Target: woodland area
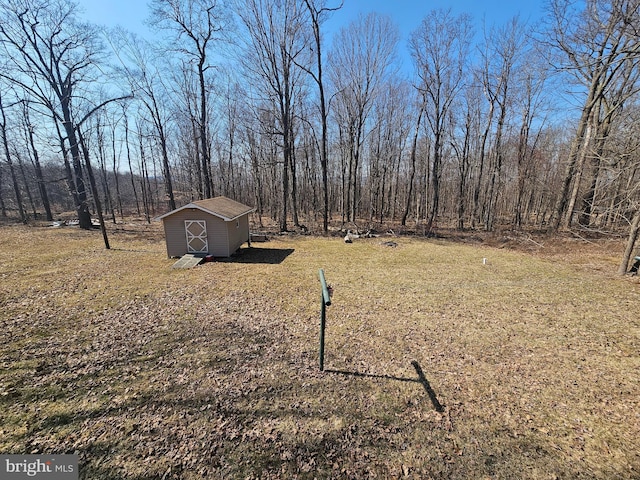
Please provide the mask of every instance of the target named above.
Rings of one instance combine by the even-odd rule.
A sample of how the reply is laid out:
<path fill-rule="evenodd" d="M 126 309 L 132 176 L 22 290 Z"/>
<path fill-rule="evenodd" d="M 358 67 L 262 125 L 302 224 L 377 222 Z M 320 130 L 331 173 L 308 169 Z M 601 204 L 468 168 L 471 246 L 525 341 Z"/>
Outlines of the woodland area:
<path fill-rule="evenodd" d="M 428 236 L 440 226 L 491 231 L 497 228 L 560 230 L 579 228 L 629 235 L 619 273 L 625 273 L 634 250 L 640 222 L 639 159 L 640 134 L 640 0 L 550 0 L 541 23 L 530 24 L 517 17 L 505 24 L 480 26 L 478 19 L 438 9 L 427 14 L 404 46 L 391 18 L 371 12 L 337 31 L 327 43 L 326 19 L 340 13 L 340 0 L 151 0 L 148 21 L 156 35 L 152 41 L 122 29 L 108 30 L 85 22 L 76 3 L 60 0 L 0 0 L 0 216 L 25 222 L 35 218 L 53 220 L 57 212 L 76 211 L 81 227 L 91 228 L 91 215 L 98 215 L 102 223 L 136 215 L 150 219 L 191 200 L 223 195 L 256 207 L 258 220 L 272 219 L 282 232 L 308 223 L 327 233 L 330 223 L 378 226 L 395 222 Z M 399 52 L 407 50 L 413 60 L 409 70 L 399 68 Z"/>

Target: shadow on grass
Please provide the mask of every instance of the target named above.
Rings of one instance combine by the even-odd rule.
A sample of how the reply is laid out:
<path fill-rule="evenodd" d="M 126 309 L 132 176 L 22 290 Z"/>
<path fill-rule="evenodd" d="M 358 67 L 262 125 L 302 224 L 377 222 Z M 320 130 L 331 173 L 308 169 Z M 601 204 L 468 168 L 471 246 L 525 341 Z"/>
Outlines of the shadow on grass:
<path fill-rule="evenodd" d="M 261 264 L 280 264 L 290 255 L 294 252 L 294 249 L 278 249 L 270 248 L 250 247 L 239 250 L 234 256 L 227 259 L 223 259 L 220 261 L 224 261 L 236 263 Z"/>
<path fill-rule="evenodd" d="M 292 356 L 288 344 L 271 345 L 269 332 L 232 318 L 227 321 L 211 322 L 196 329 L 176 326 L 171 334 L 149 329 L 140 334 L 118 335 L 121 325 L 116 322 L 104 348 L 95 352 L 79 344 L 68 363 L 67 350 L 49 348 L 51 358 L 41 361 L 37 349 L 30 351 L 41 367 L 33 374 L 33 396 L 18 401 L 43 410 L 26 419 L 34 427 L 11 439 L 12 445 L 25 445 L 25 453 L 36 450 L 73 451 L 80 455 L 80 480 L 161 480 L 195 478 L 356 478 L 370 476 L 371 459 L 352 452 L 393 452 L 397 433 L 403 438 L 411 420 L 392 416 L 393 406 L 380 405 L 381 413 L 357 410 L 349 400 L 336 402 L 336 416 L 345 420 L 319 436 L 316 426 L 326 412 L 315 403 L 316 394 L 328 399 L 338 396 L 333 392 L 321 393 L 325 386 L 321 376 L 310 379 L 296 367 L 308 364 L 305 357 Z M 428 470 L 422 477 L 447 478 L 451 472 L 449 464 L 433 467 L 438 458 L 430 456 L 423 463 Z M 387 375 L 351 374 L 356 376 L 425 384 L 410 371 L 406 378 Z M 392 464 L 373 467 L 383 479 L 395 476 Z M 206 351 L 216 352 L 201 356 L 202 368 L 193 368 L 193 354 Z M 292 425 L 301 426 L 296 434 L 280 433 Z M 438 430 L 434 435 L 434 443 L 445 448 Z M 363 385 L 349 385 L 347 389 L 354 392 Z M 203 376 L 221 378 L 211 383 Z M 19 414 L 23 407 L 14 404 L 14 411 Z M 288 329 L 285 324 L 276 324 L 278 329 Z M 139 343 L 144 340 L 144 356 Z M 239 383 L 228 382 L 236 376 Z M 267 363 L 268 370 L 260 370 Z"/>
<path fill-rule="evenodd" d="M 426 391 L 436 411 L 441 413 L 444 409 L 439 401 L 435 392 L 431 386 L 429 382 L 425 376 L 418 362 L 414 360 L 411 363 L 415 370 L 419 378 L 418 381 L 422 384 Z"/>
<path fill-rule="evenodd" d="M 159 252 L 156 250 L 149 250 L 139 249 L 125 248 L 111 247 L 110 250 L 114 251 L 123 252 L 140 253 L 144 253 L 158 255 Z"/>
<path fill-rule="evenodd" d="M 352 376 L 364 378 L 372 378 L 404 382 L 420 383 L 424 388 L 429 397 L 432 404 L 435 410 L 441 414 L 444 410 L 444 406 L 439 401 L 435 392 L 426 378 L 422 369 L 417 361 L 410 362 L 416 371 L 418 378 L 397 377 L 397 376 L 374 374 L 369 374 L 365 373 L 340 370 L 326 369 L 325 372 L 330 373 L 348 376 Z"/>
<path fill-rule="evenodd" d="M 294 252 L 294 249 L 280 249 L 248 247 L 238 250 L 232 257 L 224 258 L 216 258 L 216 262 L 246 263 L 247 264 L 280 264 L 290 255 Z M 112 247 L 111 251 L 149 254 L 158 255 L 158 251 L 154 250 L 150 250 L 126 248 Z"/>

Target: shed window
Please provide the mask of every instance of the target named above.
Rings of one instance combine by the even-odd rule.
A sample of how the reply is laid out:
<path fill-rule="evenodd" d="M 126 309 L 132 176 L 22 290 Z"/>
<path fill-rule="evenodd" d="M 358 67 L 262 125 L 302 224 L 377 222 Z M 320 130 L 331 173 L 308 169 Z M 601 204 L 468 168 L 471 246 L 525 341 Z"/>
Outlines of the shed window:
<path fill-rule="evenodd" d="M 236 228 L 239 228 L 240 227 L 239 220 L 237 220 L 236 223 Z"/>

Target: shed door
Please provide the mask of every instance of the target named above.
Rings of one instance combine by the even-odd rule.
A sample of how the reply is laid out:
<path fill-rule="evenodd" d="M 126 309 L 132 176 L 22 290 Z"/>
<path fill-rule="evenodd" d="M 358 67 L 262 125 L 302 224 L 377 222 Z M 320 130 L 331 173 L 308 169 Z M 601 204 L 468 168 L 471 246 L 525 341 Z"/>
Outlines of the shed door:
<path fill-rule="evenodd" d="M 208 241 L 207 236 L 206 221 L 202 220 L 185 220 L 185 228 L 187 244 L 187 249 L 188 253 L 208 253 Z"/>

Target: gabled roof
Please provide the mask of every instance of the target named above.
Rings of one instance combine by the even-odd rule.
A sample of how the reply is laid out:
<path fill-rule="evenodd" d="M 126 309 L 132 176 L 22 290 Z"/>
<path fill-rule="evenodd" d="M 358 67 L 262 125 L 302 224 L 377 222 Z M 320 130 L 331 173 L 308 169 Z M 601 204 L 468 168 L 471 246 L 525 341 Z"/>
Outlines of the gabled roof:
<path fill-rule="evenodd" d="M 219 196 L 213 198 L 195 201 L 192 202 L 156 218 L 160 220 L 185 209 L 191 209 L 195 208 L 220 218 L 226 221 L 232 221 L 246 214 L 253 212 L 255 209 L 235 201 L 223 196 Z"/>

